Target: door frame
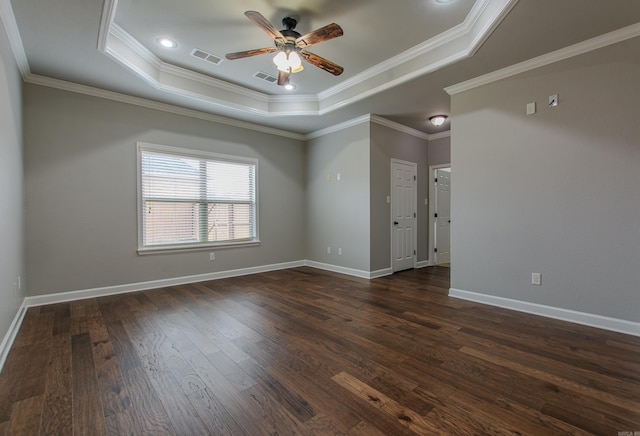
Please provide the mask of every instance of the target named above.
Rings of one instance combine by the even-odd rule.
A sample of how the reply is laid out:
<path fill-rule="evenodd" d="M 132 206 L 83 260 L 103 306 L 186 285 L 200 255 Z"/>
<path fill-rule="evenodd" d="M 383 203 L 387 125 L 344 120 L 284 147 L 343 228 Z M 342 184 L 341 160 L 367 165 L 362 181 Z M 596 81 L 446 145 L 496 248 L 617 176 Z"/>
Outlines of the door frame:
<path fill-rule="evenodd" d="M 393 158 L 390 161 L 390 182 L 389 220 L 390 242 L 390 268 L 393 274 L 394 272 L 394 227 L 393 220 L 394 190 L 394 181 L 393 168 L 395 163 L 403 164 L 412 166 L 415 176 L 413 190 L 413 205 L 414 215 L 413 224 L 414 228 L 413 237 L 413 244 L 415 251 L 413 258 L 413 267 L 415 270 L 417 263 L 417 230 L 417 194 L 418 180 L 417 163 Z"/>
<path fill-rule="evenodd" d="M 437 264 L 437 257 L 434 251 L 436 234 L 435 209 L 436 185 L 435 178 L 436 170 L 444 168 L 450 168 L 452 164 L 448 163 L 443 164 L 433 165 L 429 166 L 429 191 L 428 195 L 429 201 L 428 247 L 428 263 L 431 267 Z"/>

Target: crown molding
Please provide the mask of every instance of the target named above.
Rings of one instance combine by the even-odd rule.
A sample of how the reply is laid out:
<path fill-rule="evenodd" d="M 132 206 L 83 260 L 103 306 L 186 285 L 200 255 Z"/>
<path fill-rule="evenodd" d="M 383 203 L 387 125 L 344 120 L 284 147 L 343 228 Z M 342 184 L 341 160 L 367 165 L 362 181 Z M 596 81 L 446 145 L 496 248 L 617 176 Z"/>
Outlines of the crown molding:
<path fill-rule="evenodd" d="M 313 139 L 343 130 L 361 124 L 365 123 L 370 122 L 371 118 L 371 114 L 367 114 L 326 128 L 305 135 L 304 139 L 307 140 Z"/>
<path fill-rule="evenodd" d="M 437 140 L 439 139 L 446 138 L 451 136 L 451 131 L 449 130 L 441 132 L 440 132 L 433 134 L 429 134 L 428 136 L 428 140 L 431 141 Z"/>
<path fill-rule="evenodd" d="M 371 122 L 408 134 L 416 137 L 421 139 L 428 140 L 429 138 L 429 134 L 409 127 L 390 120 L 377 115 L 371 115 Z"/>
<path fill-rule="evenodd" d="M 274 96 L 258 92 L 180 67 L 164 63 L 114 21 L 118 0 L 105 0 L 98 38 L 98 49 L 140 77 L 156 89 L 216 105 L 221 105 L 261 116 L 323 115 L 465 58 L 473 54 L 518 0 L 477 0 L 462 23 L 331 88 L 317 94 Z"/>
<path fill-rule="evenodd" d="M 33 84 L 67 91 L 115 101 L 151 109 L 189 117 L 259 132 L 304 141 L 306 136 L 300 134 L 283 130 L 263 126 L 230 118 L 215 115 L 182 107 L 141 98 L 89 86 L 32 74 L 24 78 L 25 82 Z"/>
<path fill-rule="evenodd" d="M 117 4 L 118 0 L 104 0 L 102 13 L 98 37 L 97 49 L 101 52 L 105 52 L 106 50 L 109 30 L 114 23 L 115 16 L 115 12 L 117 9 Z"/>
<path fill-rule="evenodd" d="M 538 68 L 577 56 L 586 53 L 620 42 L 636 37 L 640 36 L 640 22 L 632 25 L 613 31 L 567 47 L 542 55 L 505 68 L 450 86 L 444 89 L 450 96 L 501 80 L 510 77 Z"/>
<path fill-rule="evenodd" d="M 421 139 L 430 140 L 432 135 L 417 130 L 377 115 L 371 114 L 367 114 L 321 130 L 316 131 L 309 134 L 305 135 L 305 140 L 313 139 L 340 131 L 365 123 L 375 123 L 416 137 Z"/>
<path fill-rule="evenodd" d="M 19 72 L 23 78 L 29 75 L 31 71 L 23 44 L 10 0 L 0 0 L 0 19 L 4 26 Z"/>

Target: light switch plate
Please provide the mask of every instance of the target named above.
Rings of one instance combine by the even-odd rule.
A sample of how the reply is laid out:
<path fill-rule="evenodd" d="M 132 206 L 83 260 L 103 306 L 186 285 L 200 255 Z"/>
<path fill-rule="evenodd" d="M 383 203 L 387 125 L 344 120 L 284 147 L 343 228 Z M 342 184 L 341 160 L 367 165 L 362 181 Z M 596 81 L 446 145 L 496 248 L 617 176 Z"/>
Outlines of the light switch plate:
<path fill-rule="evenodd" d="M 526 107 L 526 111 L 527 115 L 535 114 L 536 112 L 536 103 L 534 102 L 530 102 L 532 103 L 528 103 Z"/>

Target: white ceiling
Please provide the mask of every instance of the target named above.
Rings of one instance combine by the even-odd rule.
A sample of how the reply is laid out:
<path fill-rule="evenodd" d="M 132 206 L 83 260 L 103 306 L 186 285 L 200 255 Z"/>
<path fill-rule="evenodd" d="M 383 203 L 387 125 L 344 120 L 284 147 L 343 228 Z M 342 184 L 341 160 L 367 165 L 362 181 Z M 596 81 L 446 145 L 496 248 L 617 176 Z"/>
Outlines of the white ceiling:
<path fill-rule="evenodd" d="M 640 21 L 640 0 L 454 0 L 443 5 L 435 0 L 228 0 L 51 0 L 0 0 L 0 14 L 10 34 L 24 79 L 36 83 L 71 82 L 302 134 L 313 132 L 366 114 L 376 114 L 430 135 L 449 128 L 449 123 L 436 129 L 426 121 L 430 115 L 450 113 L 449 98 L 443 88 L 638 22 Z M 279 29 L 284 16 L 293 16 L 300 21 L 296 30 L 303 34 L 334 22 L 344 29 L 344 36 L 312 47 L 308 50 L 343 66 L 345 71 L 337 77 L 308 64 L 291 78 L 297 89 L 291 92 L 253 76 L 257 71 L 278 76 L 270 54 L 231 61 L 225 59 L 217 65 L 190 56 L 195 47 L 223 58 L 225 53 L 273 46 L 272 39 L 243 15 L 246 10 L 259 11 Z M 161 36 L 173 37 L 179 47 L 165 50 L 154 41 Z"/>

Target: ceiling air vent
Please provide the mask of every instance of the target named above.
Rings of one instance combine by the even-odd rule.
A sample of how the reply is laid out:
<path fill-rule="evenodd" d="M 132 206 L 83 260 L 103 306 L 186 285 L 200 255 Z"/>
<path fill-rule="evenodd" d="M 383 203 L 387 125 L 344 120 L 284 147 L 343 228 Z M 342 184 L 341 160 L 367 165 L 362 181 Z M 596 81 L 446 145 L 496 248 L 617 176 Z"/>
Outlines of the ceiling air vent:
<path fill-rule="evenodd" d="M 278 78 L 263 72 L 259 71 L 253 75 L 255 76 L 253 77 L 266 81 L 270 83 L 277 83 Z"/>
<path fill-rule="evenodd" d="M 217 56 L 196 48 L 191 53 L 191 55 L 198 58 L 213 64 L 218 65 L 223 61 L 223 58 L 221 58 Z"/>

